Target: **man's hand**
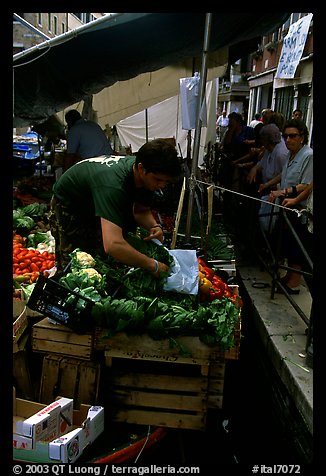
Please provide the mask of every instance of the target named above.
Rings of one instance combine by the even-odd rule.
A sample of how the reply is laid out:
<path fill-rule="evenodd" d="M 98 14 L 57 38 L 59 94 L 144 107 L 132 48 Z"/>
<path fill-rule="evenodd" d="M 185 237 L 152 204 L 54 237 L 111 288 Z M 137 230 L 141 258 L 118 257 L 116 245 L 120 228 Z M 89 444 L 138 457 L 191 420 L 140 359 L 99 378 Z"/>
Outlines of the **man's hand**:
<path fill-rule="evenodd" d="M 164 239 L 164 236 L 162 228 L 158 226 L 155 226 L 151 228 L 150 227 L 149 232 L 150 233 L 146 238 L 145 236 L 144 241 L 148 241 L 155 238 L 156 239 L 163 243 Z"/>

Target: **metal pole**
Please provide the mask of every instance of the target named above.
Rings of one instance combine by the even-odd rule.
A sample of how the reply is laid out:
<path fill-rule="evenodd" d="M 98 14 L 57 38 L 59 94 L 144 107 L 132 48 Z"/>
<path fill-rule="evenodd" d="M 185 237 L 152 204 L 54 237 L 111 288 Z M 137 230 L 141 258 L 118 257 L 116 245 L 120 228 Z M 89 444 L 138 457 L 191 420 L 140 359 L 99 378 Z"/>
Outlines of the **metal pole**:
<path fill-rule="evenodd" d="M 145 112 L 145 126 L 146 144 L 148 141 L 148 110 L 146 107 Z"/>
<path fill-rule="evenodd" d="M 186 243 L 189 243 L 191 232 L 191 226 L 192 212 L 194 200 L 195 182 L 198 164 L 199 148 L 200 144 L 201 124 L 202 122 L 200 116 L 202 105 L 205 98 L 207 71 L 207 57 L 210 35 L 211 29 L 212 13 L 206 13 L 204 43 L 202 57 L 202 64 L 200 78 L 200 82 L 198 102 L 195 134 L 193 152 L 191 175 L 189 182 L 189 196 L 187 217 L 185 235 L 185 239 Z"/>

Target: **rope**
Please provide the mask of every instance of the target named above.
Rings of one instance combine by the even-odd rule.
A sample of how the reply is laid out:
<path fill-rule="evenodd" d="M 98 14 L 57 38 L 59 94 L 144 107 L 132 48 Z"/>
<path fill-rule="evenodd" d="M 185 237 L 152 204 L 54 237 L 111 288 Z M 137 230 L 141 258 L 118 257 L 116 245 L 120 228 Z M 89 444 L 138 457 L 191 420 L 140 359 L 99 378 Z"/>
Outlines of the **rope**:
<path fill-rule="evenodd" d="M 195 178 L 191 177 L 192 181 L 195 182 L 203 184 L 207 186 L 211 186 L 215 188 L 241 196 L 247 198 L 263 203 L 267 203 L 266 201 L 259 198 L 248 195 L 223 187 L 201 181 Z M 303 209 L 299 210 L 294 208 L 289 208 L 279 204 L 270 201 L 270 205 L 285 209 L 287 211 L 295 212 L 299 218 L 303 213 L 308 213 L 307 209 Z"/>

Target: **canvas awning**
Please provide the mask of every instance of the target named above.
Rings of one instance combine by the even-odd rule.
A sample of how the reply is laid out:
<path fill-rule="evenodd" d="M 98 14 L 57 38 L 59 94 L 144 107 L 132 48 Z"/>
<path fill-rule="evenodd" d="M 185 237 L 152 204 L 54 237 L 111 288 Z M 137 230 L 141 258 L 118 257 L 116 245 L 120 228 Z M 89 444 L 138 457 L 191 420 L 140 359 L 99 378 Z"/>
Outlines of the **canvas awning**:
<path fill-rule="evenodd" d="M 179 68 L 190 62 L 195 58 L 199 58 L 202 50 L 205 24 L 205 13 L 124 13 L 103 17 L 72 32 L 55 37 L 14 56 L 14 126 L 22 126 L 42 122 L 52 115 L 94 94 L 94 106 L 96 110 L 96 95 L 105 88 L 116 85 L 119 97 L 117 106 L 112 107 L 112 102 L 108 101 L 107 107 L 114 111 L 100 112 L 106 124 L 121 119 L 117 111 L 130 106 L 130 97 L 134 98 L 139 92 L 137 81 L 130 86 L 131 92 L 124 100 L 117 83 L 131 80 L 147 73 L 145 84 L 150 84 L 150 74 L 166 68 Z M 228 48 L 228 61 L 232 62 L 256 49 L 260 37 L 268 32 L 275 30 L 285 22 L 290 13 L 264 13 L 259 11 L 254 13 L 213 13 L 209 53 L 215 67 L 225 66 L 225 48 Z M 147 91 L 147 99 L 139 101 L 138 110 L 172 96 L 171 92 L 160 94 Z"/>

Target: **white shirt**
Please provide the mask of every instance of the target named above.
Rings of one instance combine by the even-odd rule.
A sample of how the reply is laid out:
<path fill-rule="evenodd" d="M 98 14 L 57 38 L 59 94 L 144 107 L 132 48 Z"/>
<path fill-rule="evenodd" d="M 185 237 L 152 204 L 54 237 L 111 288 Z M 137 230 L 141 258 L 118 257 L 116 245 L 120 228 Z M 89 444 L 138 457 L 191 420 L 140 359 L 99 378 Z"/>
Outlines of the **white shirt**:
<path fill-rule="evenodd" d="M 223 127 L 227 127 L 229 122 L 229 118 L 227 116 L 225 117 L 222 115 L 218 117 L 216 125 L 219 126 Z"/>

